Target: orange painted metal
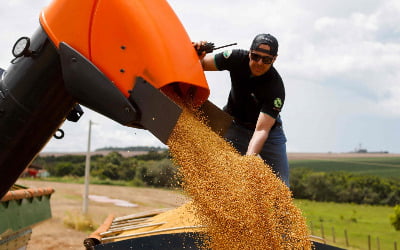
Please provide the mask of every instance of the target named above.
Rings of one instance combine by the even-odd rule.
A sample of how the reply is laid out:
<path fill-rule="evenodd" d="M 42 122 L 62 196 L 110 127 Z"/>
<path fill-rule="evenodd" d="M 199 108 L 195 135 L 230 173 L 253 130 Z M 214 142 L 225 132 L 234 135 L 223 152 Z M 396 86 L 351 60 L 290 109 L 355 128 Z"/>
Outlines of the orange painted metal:
<path fill-rule="evenodd" d="M 91 23 L 94 9 L 97 1 L 90 0 L 86 1 L 68 0 L 55 0 L 48 5 L 41 13 L 39 18 L 41 25 L 55 46 L 59 46 L 60 42 L 66 42 L 77 50 L 83 55 L 90 60 L 90 39 Z"/>
<path fill-rule="evenodd" d="M 54 188 L 49 187 L 45 187 L 47 188 L 40 188 L 32 189 L 34 188 L 25 189 L 21 189 L 17 190 L 9 191 L 0 199 L 1 202 L 3 202 L 11 200 L 18 200 L 26 198 L 41 197 L 39 196 L 49 195 L 55 192 Z"/>
<path fill-rule="evenodd" d="M 112 224 L 114 219 L 115 219 L 115 215 L 113 214 L 109 214 L 108 216 L 103 223 L 103 224 L 98 227 L 97 230 L 92 233 L 87 237 L 90 238 L 94 238 L 100 241 L 101 241 L 102 236 L 101 238 L 100 234 L 105 232 L 109 230 Z"/>
<path fill-rule="evenodd" d="M 61 42 L 65 42 L 78 51 L 95 65 L 114 83 L 127 98 L 134 85 L 135 78 L 139 76 L 171 97 L 180 92 L 183 97 L 191 96 L 192 101 L 195 105 L 199 105 L 206 101 L 209 95 L 209 88 L 197 55 L 183 26 L 174 12 L 165 0 L 84 0 L 55 0 L 41 12 L 40 20 L 42 27 L 56 46 Z M 175 90 L 178 85 L 179 91 Z"/>

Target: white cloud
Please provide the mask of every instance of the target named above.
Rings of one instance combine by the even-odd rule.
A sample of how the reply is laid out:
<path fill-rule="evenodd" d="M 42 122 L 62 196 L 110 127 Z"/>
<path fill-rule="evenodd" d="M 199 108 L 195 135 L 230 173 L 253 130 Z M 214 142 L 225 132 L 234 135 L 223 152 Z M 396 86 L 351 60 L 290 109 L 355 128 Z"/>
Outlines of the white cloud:
<path fill-rule="evenodd" d="M 168 0 L 180 19 L 192 40 L 208 40 L 220 45 L 235 42 L 239 44 L 233 48 L 248 48 L 255 34 L 267 32 L 276 36 L 280 42 L 279 56 L 275 65 L 284 79 L 287 95 L 285 106 L 282 114 L 288 138 L 288 151 L 349 151 L 360 143 L 377 150 L 387 150 L 400 153 L 399 136 L 398 130 L 400 117 L 400 72 L 400 2 L 396 0 L 356 0 L 352 1 L 334 0 L 321 1 L 317 0 L 250 1 L 228 0 L 215 1 L 207 0 L 196 2 L 184 0 Z M 155 137 L 144 131 L 125 127 L 89 110 L 77 124 L 66 122 L 63 126 L 66 132 L 65 140 L 59 141 L 52 139 L 46 149 L 53 150 L 85 150 L 88 119 L 100 123 L 93 127 L 93 148 L 106 146 L 135 145 L 162 145 Z M 38 26 L 38 15 L 41 9 L 48 4 L 51 0 L 14 0 L 4 2 L 0 7 L 0 67 L 6 67 L 11 59 L 11 47 L 19 36 L 32 34 Z M 206 72 L 211 92 L 210 99 L 220 107 L 225 104 L 229 89 L 229 75 L 225 72 Z M 378 122 L 381 127 L 377 130 Z"/>
<path fill-rule="evenodd" d="M 385 115 L 398 115 L 398 101 L 400 97 L 396 88 L 400 76 L 397 70 L 400 66 L 400 59 L 398 55 L 400 51 L 400 43 L 392 42 L 400 38 L 399 34 L 390 42 L 380 40 L 377 35 L 382 27 L 382 18 L 393 20 L 399 16 L 400 10 L 394 11 L 398 14 L 393 16 L 393 8 L 388 8 L 392 3 L 383 3 L 380 7 L 370 12 L 362 13 L 358 10 L 347 15 L 317 16 L 314 12 L 313 30 L 309 30 L 303 38 L 295 39 L 302 49 L 297 49 L 297 53 L 292 50 L 290 51 L 296 55 L 289 61 L 282 63 L 283 70 L 292 76 L 324 85 L 337 86 L 336 90 L 352 92 L 353 98 L 358 97 L 364 100 L 364 108 L 357 106 L 359 110 L 353 112 L 372 112 L 378 116 Z"/>
<path fill-rule="evenodd" d="M 40 11 L 52 1 L 48 0 L 37 0 L 33 1 L 21 0 L 14 0 L 10 1 L 2 1 L 0 8 L 0 43 L 1 47 L 0 54 L 0 67 L 4 68 L 8 67 L 9 63 L 12 58 L 11 49 L 17 39 L 22 36 L 31 36 L 36 29 L 40 27 L 39 18 Z"/>

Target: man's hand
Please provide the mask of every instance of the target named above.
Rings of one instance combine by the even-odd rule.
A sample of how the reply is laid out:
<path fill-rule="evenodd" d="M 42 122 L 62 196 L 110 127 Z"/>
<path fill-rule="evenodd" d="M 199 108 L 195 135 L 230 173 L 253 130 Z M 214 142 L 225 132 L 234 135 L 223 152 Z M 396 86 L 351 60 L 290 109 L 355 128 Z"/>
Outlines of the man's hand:
<path fill-rule="evenodd" d="M 211 43 L 206 42 L 208 41 L 201 41 L 199 42 L 192 42 L 192 44 L 197 53 L 199 57 L 199 59 L 203 68 L 203 70 L 208 71 L 216 71 L 218 70 L 215 64 L 214 57 L 212 54 L 206 54 L 212 52 L 214 48 L 214 45 Z M 206 44 L 211 44 L 212 47 L 207 49 L 204 49 Z"/>
<path fill-rule="evenodd" d="M 198 42 L 192 42 L 193 46 L 194 47 L 196 51 L 199 56 L 199 59 L 202 60 L 205 56 L 207 53 L 211 53 L 213 51 L 214 45 L 213 43 L 210 43 L 206 41 L 202 41 Z"/>

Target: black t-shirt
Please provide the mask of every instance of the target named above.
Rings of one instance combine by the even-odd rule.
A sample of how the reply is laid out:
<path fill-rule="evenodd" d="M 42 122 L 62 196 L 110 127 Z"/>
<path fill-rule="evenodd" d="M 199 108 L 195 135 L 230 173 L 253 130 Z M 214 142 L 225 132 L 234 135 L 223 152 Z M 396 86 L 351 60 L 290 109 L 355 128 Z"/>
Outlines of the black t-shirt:
<path fill-rule="evenodd" d="M 249 64 L 249 51 L 245 50 L 233 50 L 226 51 L 216 54 L 214 58 L 216 66 L 219 70 L 226 70 L 230 71 L 231 82 L 232 86 L 229 95 L 227 104 L 223 109 L 237 120 L 244 123 L 249 123 L 255 126 L 260 112 L 267 114 L 276 119 L 277 119 L 280 112 L 283 106 L 285 98 L 285 91 L 282 79 L 279 74 L 273 66 L 264 74 L 260 76 L 252 76 Z"/>

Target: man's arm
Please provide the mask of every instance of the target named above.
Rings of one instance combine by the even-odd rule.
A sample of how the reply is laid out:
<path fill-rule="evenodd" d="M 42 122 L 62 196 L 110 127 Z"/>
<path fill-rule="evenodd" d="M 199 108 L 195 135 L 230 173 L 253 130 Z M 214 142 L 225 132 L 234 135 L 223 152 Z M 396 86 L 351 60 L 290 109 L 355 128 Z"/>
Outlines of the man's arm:
<path fill-rule="evenodd" d="M 274 124 L 275 123 L 275 119 L 267 114 L 260 112 L 257 122 L 255 130 L 251 139 L 249 143 L 246 155 L 256 155 L 260 153 L 264 144 L 266 141 L 269 135 L 270 130 Z"/>
<path fill-rule="evenodd" d="M 204 71 L 218 71 L 218 70 L 215 63 L 214 57 L 215 56 L 211 54 L 207 54 L 201 59 L 200 60 Z"/>

